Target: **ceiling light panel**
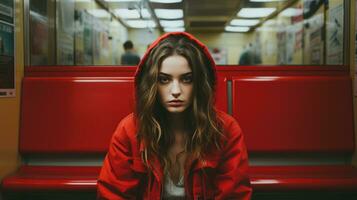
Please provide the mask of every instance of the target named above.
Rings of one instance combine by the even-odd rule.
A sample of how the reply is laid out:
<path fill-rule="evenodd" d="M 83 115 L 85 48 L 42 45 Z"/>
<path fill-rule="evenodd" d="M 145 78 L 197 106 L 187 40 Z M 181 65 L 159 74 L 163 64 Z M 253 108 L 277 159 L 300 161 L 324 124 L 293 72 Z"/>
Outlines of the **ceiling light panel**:
<path fill-rule="evenodd" d="M 270 15 L 271 14 L 276 11 L 276 8 L 243 8 L 238 12 L 237 16 L 245 18 L 257 18 L 266 17 Z"/>
<path fill-rule="evenodd" d="M 226 31 L 233 32 L 247 32 L 251 29 L 248 27 L 232 26 L 226 26 L 225 29 Z"/>
<path fill-rule="evenodd" d="M 93 1 L 91 0 L 75 0 L 76 4 L 78 2 L 82 3 L 83 2 L 84 3 Z"/>
<path fill-rule="evenodd" d="M 126 19 L 136 19 L 140 18 L 140 15 L 138 11 L 134 9 L 115 9 L 114 11 L 115 15 L 121 18 Z"/>
<path fill-rule="evenodd" d="M 149 11 L 147 10 L 149 9 L 141 9 L 141 14 L 143 18 L 151 18 L 151 15 Z"/>
<path fill-rule="evenodd" d="M 139 19 L 140 17 L 139 10 L 135 9 L 115 9 L 114 11 L 115 15 L 121 18 L 126 19 Z M 151 16 L 148 10 L 146 9 L 141 9 L 141 17 L 144 18 L 150 18 Z"/>
<path fill-rule="evenodd" d="M 103 1 L 110 2 L 138 2 L 142 0 L 105 0 Z"/>
<path fill-rule="evenodd" d="M 181 0 L 149 0 L 150 2 L 157 3 L 179 3 L 183 1 Z"/>
<path fill-rule="evenodd" d="M 250 0 L 250 2 L 276 2 L 285 1 L 287 0 Z"/>
<path fill-rule="evenodd" d="M 182 20 L 160 20 L 160 25 L 164 27 L 171 27 L 169 28 L 176 27 L 183 27 L 184 25 L 184 21 Z"/>
<path fill-rule="evenodd" d="M 233 19 L 230 23 L 230 25 L 235 26 L 253 26 L 257 25 L 260 21 L 261 20 L 251 19 Z"/>
<path fill-rule="evenodd" d="M 132 28 L 152 28 L 156 27 L 156 23 L 152 20 L 128 20 L 124 22 L 128 23 L 126 24 Z"/>
<path fill-rule="evenodd" d="M 164 28 L 164 31 L 167 32 L 181 32 L 185 31 L 185 28 L 183 27 L 180 27 L 176 28 Z"/>
<path fill-rule="evenodd" d="M 154 11 L 157 17 L 161 19 L 178 19 L 183 18 L 183 10 L 181 9 L 154 9 Z"/>

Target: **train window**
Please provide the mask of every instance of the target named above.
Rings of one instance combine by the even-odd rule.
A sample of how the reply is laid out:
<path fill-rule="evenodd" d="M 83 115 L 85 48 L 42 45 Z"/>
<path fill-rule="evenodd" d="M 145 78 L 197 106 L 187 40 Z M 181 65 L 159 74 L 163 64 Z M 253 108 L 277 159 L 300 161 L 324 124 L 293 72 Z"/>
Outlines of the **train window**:
<path fill-rule="evenodd" d="M 212 0 L 88 0 L 28 0 L 28 28 L 26 42 L 29 48 L 28 66 L 101 66 L 110 65 L 114 66 L 131 65 L 122 61 L 121 57 L 127 51 L 142 56 L 150 43 L 163 33 L 173 31 L 186 31 L 193 34 L 207 45 L 218 65 L 338 65 L 344 65 L 345 37 L 345 14 L 344 10 L 348 1 L 336 0 L 233 0 L 216 1 Z M 131 50 L 124 50 L 123 45 L 127 40 L 131 40 L 134 46 Z"/>
<path fill-rule="evenodd" d="M 55 33 L 53 20 L 55 11 L 52 9 L 54 4 L 52 1 L 41 1 L 31 0 L 29 8 L 29 27 L 28 25 L 29 31 L 25 31 L 30 35 L 25 36 L 29 41 L 29 45 L 30 53 L 29 60 L 31 61 L 31 65 L 52 65 L 56 64 L 53 51 L 55 50 L 55 46 L 54 39 Z"/>

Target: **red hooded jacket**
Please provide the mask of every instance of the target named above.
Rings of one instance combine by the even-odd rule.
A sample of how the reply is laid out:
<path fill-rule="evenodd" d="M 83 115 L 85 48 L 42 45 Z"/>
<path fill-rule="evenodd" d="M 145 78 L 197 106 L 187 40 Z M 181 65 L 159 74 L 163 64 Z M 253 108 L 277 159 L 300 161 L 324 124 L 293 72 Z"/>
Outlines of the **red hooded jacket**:
<path fill-rule="evenodd" d="M 223 112 L 217 111 L 217 116 L 223 123 L 223 132 L 226 138 L 224 146 L 220 150 L 213 148 L 203 155 L 202 159 L 187 159 L 185 166 L 185 173 L 184 177 L 185 187 L 185 194 L 187 199 L 230 199 L 247 200 L 251 198 L 252 191 L 247 173 L 248 169 L 248 161 L 247 152 L 240 127 L 233 117 Z M 147 169 L 141 158 L 141 154 L 144 149 L 144 144 L 139 142 L 136 137 L 137 131 L 137 121 L 134 114 L 130 114 L 120 122 L 112 138 L 108 153 L 105 159 L 98 181 L 98 199 L 147 199 L 149 200 L 162 199 L 163 193 L 164 176 L 161 164 L 157 156 L 150 159 L 150 169 Z M 206 47 L 191 35 L 187 33 L 178 32 L 166 34 L 153 43 L 147 52 L 150 52 L 152 48 L 158 44 L 162 39 L 172 34 L 181 35 L 189 38 L 202 48 L 211 63 L 211 70 L 215 70 L 214 62 Z M 139 64 L 137 74 L 147 57 L 147 53 Z"/>

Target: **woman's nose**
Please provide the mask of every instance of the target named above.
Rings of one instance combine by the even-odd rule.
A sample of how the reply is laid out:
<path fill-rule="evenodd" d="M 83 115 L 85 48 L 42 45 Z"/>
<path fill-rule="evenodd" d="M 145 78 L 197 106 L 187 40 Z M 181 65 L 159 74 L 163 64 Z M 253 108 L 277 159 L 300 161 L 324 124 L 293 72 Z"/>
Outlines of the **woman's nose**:
<path fill-rule="evenodd" d="M 176 97 L 180 96 L 181 93 L 181 89 L 179 84 L 178 81 L 173 81 L 173 83 L 171 89 L 171 93 L 173 97 L 178 98 Z"/>

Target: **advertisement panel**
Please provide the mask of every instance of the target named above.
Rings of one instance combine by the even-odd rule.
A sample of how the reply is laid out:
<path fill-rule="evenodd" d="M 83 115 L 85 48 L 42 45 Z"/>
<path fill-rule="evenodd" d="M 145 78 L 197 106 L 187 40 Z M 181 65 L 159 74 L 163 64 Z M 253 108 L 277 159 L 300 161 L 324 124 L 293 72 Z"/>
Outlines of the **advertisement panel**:
<path fill-rule="evenodd" d="M 15 96 L 15 75 L 14 54 L 14 29 L 13 25 L 0 21 L 0 97 L 11 97 Z"/>

